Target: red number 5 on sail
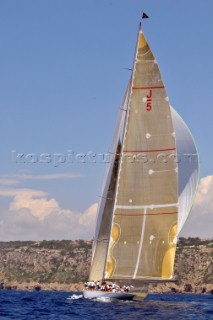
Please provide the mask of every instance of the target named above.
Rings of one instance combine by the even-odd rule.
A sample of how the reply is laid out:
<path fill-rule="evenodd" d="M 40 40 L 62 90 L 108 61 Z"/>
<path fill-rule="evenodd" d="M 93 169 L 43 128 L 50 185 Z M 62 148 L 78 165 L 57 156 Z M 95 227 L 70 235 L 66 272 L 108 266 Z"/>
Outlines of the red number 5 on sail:
<path fill-rule="evenodd" d="M 146 96 L 147 99 L 146 110 L 149 111 L 152 109 L 152 90 L 150 90 L 149 95 Z"/>

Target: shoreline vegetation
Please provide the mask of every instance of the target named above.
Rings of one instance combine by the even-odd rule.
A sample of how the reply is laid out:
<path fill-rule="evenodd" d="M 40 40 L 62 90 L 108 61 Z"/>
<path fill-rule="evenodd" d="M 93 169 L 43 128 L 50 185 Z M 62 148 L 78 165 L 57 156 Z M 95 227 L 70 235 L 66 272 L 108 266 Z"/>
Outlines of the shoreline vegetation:
<path fill-rule="evenodd" d="M 52 240 L 48 241 L 24 241 L 0 242 L 0 289 L 13 290 L 34 290 L 38 291 L 42 290 L 57 291 L 82 291 L 84 287 L 84 283 L 88 278 L 91 257 L 92 241 L 76 240 L 77 241 L 61 240 Z M 178 242 L 176 255 L 174 276 L 177 281 L 175 283 L 157 284 L 149 284 L 149 293 L 202 293 L 213 294 L 213 239 L 185 238 L 180 238 Z"/>

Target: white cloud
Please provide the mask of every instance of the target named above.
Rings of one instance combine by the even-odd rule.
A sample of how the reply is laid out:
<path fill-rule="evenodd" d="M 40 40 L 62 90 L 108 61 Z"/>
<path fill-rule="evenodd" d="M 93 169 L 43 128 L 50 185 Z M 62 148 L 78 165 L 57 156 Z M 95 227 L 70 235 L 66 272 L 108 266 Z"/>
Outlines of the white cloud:
<path fill-rule="evenodd" d="M 97 210 L 97 203 L 96 203 L 92 205 L 84 212 L 85 213 L 81 215 L 79 221 L 80 224 L 86 226 L 91 225 L 95 225 L 96 216 Z"/>
<path fill-rule="evenodd" d="M 67 173 L 62 173 L 48 174 L 44 175 L 32 176 L 28 179 L 44 180 L 48 180 L 63 179 L 70 179 L 74 178 L 81 177 L 81 175 L 76 173 L 72 173 L 66 172 Z"/>
<path fill-rule="evenodd" d="M 61 208 L 57 201 L 54 198 L 48 199 L 48 193 L 38 190 L 28 189 L 0 189 L 0 196 L 12 197 L 13 198 L 9 206 L 9 210 L 1 215 L 0 224 L 0 240 L 8 241 L 15 240 L 31 240 L 54 239 L 92 239 L 94 232 L 95 220 L 97 209 L 97 204 L 94 204 L 83 212 L 79 212 Z"/>
<path fill-rule="evenodd" d="M 22 198 L 29 197 L 42 197 L 48 195 L 48 193 L 43 191 L 31 189 L 18 189 L 0 188 L 0 196 L 9 197 L 24 197 Z"/>
<path fill-rule="evenodd" d="M 198 188 L 195 199 L 193 208 L 187 221 L 181 233 L 182 236 L 197 236 L 202 238 L 213 237 L 213 174 L 212 176 L 208 176 L 201 179 Z"/>
<path fill-rule="evenodd" d="M 14 179 L 0 179 L 0 185 L 5 186 L 14 186 L 19 184 L 20 182 L 18 180 Z"/>
<path fill-rule="evenodd" d="M 9 180 L 9 179 L 28 180 L 47 180 L 66 179 L 70 179 L 80 177 L 81 175 L 77 173 L 65 172 L 65 173 L 43 174 L 45 175 L 34 175 L 26 173 L 12 174 L 4 174 L 0 175 L 0 179 L 1 178 L 5 181 Z"/>
<path fill-rule="evenodd" d="M 208 195 L 212 194 L 213 190 L 212 191 L 213 185 L 213 176 L 209 176 L 202 178 L 200 181 L 197 192 L 195 200 L 195 205 L 200 205 L 204 204 L 205 205 L 207 201 L 209 204 L 209 199 L 211 203 L 211 199 L 213 205 L 213 198 L 209 198 L 211 197 Z"/>
<path fill-rule="evenodd" d="M 29 211 L 32 215 L 40 220 L 42 220 L 49 214 L 53 211 L 59 208 L 58 204 L 55 199 L 52 199 L 48 200 L 47 198 L 43 198 L 49 194 L 43 191 L 30 189 L 8 189 L 4 188 L 6 189 L 0 189 L 0 196 L 11 197 L 13 197 L 13 201 L 10 203 L 9 210 L 16 211 L 23 209 L 29 209 Z"/>
<path fill-rule="evenodd" d="M 93 238 L 95 226 L 95 221 L 97 209 L 97 204 L 94 204 L 82 213 L 70 210 L 60 209 L 54 212 L 50 215 L 44 220 L 44 224 L 49 232 L 48 238 L 51 239 L 50 233 L 51 234 L 58 239 L 82 239 L 89 240 Z"/>
<path fill-rule="evenodd" d="M 27 195 L 21 194 L 23 195 L 16 196 L 12 202 L 10 203 L 10 207 L 9 209 L 13 211 L 18 211 L 24 209 L 28 209 L 31 214 L 32 215 L 39 220 L 44 220 L 46 216 L 59 209 L 59 206 L 56 200 L 52 198 L 52 199 L 48 200 L 47 198 L 36 198 L 36 199 L 28 195 Z"/>

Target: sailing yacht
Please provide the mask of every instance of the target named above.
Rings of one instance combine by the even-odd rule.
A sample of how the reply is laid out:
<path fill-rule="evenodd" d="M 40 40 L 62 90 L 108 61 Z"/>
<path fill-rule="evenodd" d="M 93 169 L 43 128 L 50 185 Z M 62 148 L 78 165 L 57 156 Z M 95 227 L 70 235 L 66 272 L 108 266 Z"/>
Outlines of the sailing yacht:
<path fill-rule="evenodd" d="M 119 111 L 118 120 L 110 150 L 111 160 L 106 169 L 101 198 L 99 204 L 89 281 L 105 281 L 118 284 L 131 286 L 131 293 L 119 292 L 115 293 L 98 290 L 83 290 L 84 298 L 111 297 L 118 299 L 132 299 L 136 296 L 145 297 L 148 293 L 148 283 L 153 283 L 174 281 L 173 276 L 177 237 L 185 222 L 190 211 L 198 182 L 198 153 L 190 131 L 180 116 L 170 105 L 166 89 L 162 80 L 157 62 L 142 31 L 140 23 L 132 72 L 123 101 Z"/>

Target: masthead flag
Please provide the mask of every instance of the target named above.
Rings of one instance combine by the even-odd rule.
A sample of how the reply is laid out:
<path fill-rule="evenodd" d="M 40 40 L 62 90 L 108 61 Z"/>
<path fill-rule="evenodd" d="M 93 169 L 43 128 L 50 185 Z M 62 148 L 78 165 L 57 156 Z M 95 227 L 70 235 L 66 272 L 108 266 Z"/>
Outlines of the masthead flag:
<path fill-rule="evenodd" d="M 142 14 L 142 19 L 146 19 L 150 17 L 144 12 Z"/>

